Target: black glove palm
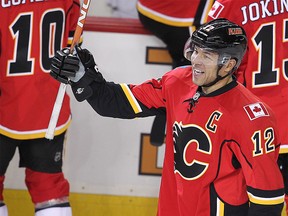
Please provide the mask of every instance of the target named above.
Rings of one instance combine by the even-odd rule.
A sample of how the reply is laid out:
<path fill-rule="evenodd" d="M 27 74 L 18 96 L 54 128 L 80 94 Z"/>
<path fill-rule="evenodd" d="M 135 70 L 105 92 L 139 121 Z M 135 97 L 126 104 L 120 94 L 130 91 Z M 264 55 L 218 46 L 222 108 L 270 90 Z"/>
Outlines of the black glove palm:
<path fill-rule="evenodd" d="M 69 54 L 69 49 L 66 48 L 62 50 L 57 52 L 55 56 L 52 60 L 51 71 L 50 75 L 57 80 L 66 84 L 70 84 L 75 97 L 78 101 L 82 101 L 90 97 L 93 93 L 92 89 L 89 85 L 94 81 L 104 83 L 105 81 L 101 74 L 96 66 L 93 56 L 87 49 L 82 49 L 77 46 L 75 48 L 78 55 L 73 55 Z"/>

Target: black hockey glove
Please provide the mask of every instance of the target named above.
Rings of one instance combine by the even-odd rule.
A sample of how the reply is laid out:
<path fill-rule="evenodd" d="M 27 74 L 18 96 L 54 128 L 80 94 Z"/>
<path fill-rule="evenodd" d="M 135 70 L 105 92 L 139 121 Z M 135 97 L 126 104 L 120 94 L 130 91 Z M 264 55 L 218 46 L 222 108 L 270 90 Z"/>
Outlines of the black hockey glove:
<path fill-rule="evenodd" d="M 60 82 L 67 84 L 71 84 L 69 79 L 76 76 L 76 71 L 80 70 L 79 69 L 79 60 L 75 55 L 69 54 L 70 52 L 69 48 L 65 48 L 60 51 L 57 51 L 55 56 L 53 57 L 50 69 L 51 69 L 50 75 L 54 78 Z"/>
<path fill-rule="evenodd" d="M 67 48 L 57 52 L 56 56 L 52 60 L 51 71 L 50 75 L 57 80 L 66 84 L 70 84 L 75 97 L 79 102 L 83 101 L 88 98 L 93 94 L 93 90 L 89 85 L 94 81 L 101 83 L 105 82 L 95 63 L 93 56 L 87 49 L 81 49 L 78 45 L 75 48 L 77 54 L 72 55 L 67 52 Z"/>
<path fill-rule="evenodd" d="M 72 90 L 76 99 L 81 102 L 82 101 L 92 96 L 93 92 L 93 91 L 90 85 L 93 82 L 101 83 L 105 83 L 106 82 L 103 77 L 94 61 L 93 55 L 86 49 L 81 49 L 81 47 L 77 46 L 75 48 L 80 61 L 79 68 L 80 66 L 79 72 L 77 72 L 75 77 L 71 79 L 71 84 Z"/>

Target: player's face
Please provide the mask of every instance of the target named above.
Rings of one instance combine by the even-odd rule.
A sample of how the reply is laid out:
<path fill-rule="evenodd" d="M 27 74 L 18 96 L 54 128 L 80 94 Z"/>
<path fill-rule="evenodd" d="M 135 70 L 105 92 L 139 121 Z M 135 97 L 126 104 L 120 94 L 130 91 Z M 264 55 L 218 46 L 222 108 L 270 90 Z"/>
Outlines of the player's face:
<path fill-rule="evenodd" d="M 232 59 L 228 56 L 225 57 L 225 62 L 219 70 L 219 54 L 208 49 L 198 48 L 200 47 L 194 46 L 193 52 L 191 56 L 192 72 L 192 79 L 195 84 L 202 87 L 203 92 L 207 94 L 212 92 L 226 85 L 233 80 L 231 76 L 225 76 L 232 70 L 236 63 L 236 59 Z M 225 78 L 220 80 L 211 86 L 205 87 L 205 85 L 208 85 L 215 81 L 218 75 Z M 223 62 L 224 58 L 223 60 L 220 62 Z"/>
<path fill-rule="evenodd" d="M 217 76 L 218 62 L 219 55 L 216 53 L 206 49 L 200 48 L 196 46 L 195 46 L 193 50 L 193 52 L 191 56 L 191 62 L 193 71 L 192 72 L 192 79 L 195 84 L 199 86 L 205 85 L 210 83 L 215 80 Z"/>

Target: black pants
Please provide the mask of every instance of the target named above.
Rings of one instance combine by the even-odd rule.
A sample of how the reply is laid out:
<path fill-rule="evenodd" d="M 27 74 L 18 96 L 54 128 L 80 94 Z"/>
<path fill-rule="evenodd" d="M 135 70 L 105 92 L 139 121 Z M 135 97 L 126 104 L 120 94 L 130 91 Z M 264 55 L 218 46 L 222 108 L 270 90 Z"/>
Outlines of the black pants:
<path fill-rule="evenodd" d="M 189 27 L 180 27 L 170 26 L 156 21 L 149 18 L 145 16 L 140 13 L 138 13 L 140 21 L 146 29 L 147 29 L 157 37 L 165 43 L 173 61 L 173 63 L 172 67 L 175 68 L 179 66 L 186 65 L 190 65 L 190 61 L 186 60 L 184 56 L 183 55 L 184 46 L 186 42 L 190 36 Z"/>
<path fill-rule="evenodd" d="M 51 141 L 44 138 L 25 140 L 18 140 L 10 138 L 0 134 L 0 176 L 5 175 L 7 169 L 9 164 L 13 157 L 17 147 L 19 151 L 20 157 L 19 167 L 26 167 L 35 171 L 47 173 L 56 173 L 62 171 L 62 157 L 64 141 L 65 136 L 65 132 L 55 137 Z"/>
<path fill-rule="evenodd" d="M 284 184 L 285 190 L 285 194 L 288 195 L 288 153 L 282 153 L 284 154 L 279 154 L 278 160 L 278 164 L 283 177 Z"/>

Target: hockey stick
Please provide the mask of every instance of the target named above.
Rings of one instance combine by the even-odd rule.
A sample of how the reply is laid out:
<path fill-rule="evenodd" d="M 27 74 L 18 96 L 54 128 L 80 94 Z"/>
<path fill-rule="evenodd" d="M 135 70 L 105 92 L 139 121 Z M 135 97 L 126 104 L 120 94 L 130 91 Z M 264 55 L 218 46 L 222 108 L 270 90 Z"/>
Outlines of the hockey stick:
<path fill-rule="evenodd" d="M 58 120 L 62 105 L 66 90 L 67 84 L 61 83 L 58 92 L 54 105 L 50 119 L 47 131 L 46 130 L 45 138 L 52 140 L 54 137 L 54 133 Z M 70 49 L 70 53 L 72 53 L 75 46 L 78 43 L 81 36 L 88 11 L 90 3 L 91 0 L 83 0 L 83 2 L 80 13 L 80 16 L 78 20 L 77 25 L 72 42 Z"/>

